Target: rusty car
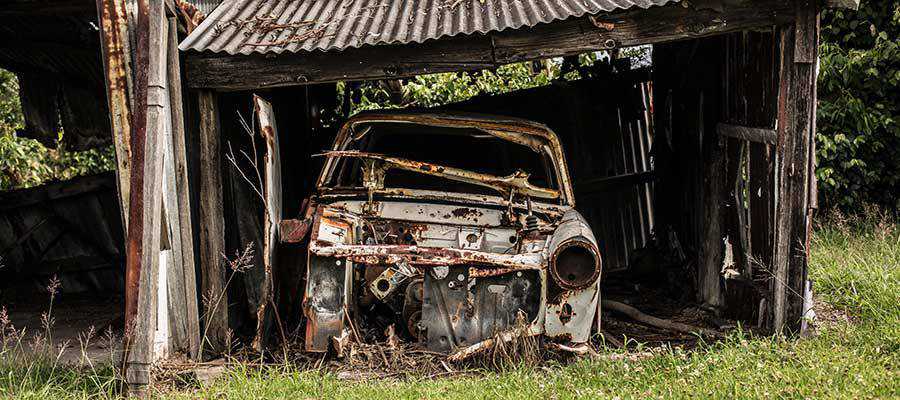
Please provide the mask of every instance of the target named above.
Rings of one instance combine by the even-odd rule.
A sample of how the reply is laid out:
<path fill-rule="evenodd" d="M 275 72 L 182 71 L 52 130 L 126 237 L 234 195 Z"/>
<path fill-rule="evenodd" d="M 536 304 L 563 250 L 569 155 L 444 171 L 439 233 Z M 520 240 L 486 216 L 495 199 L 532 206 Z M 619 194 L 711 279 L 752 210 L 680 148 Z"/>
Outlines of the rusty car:
<path fill-rule="evenodd" d="M 282 221 L 283 241 L 299 241 L 298 235 L 309 235 L 303 310 L 306 319 L 305 350 L 312 352 L 327 352 L 334 341 L 352 329 L 379 332 L 392 325 L 398 334 L 431 350 L 462 358 L 513 336 L 536 336 L 565 348 L 583 348 L 599 320 L 601 258 L 595 238 L 585 219 L 575 209 L 572 185 L 560 139 L 545 125 L 522 119 L 454 112 L 365 112 L 350 118 L 339 130 L 331 150 L 320 154 L 324 164 L 303 220 Z"/>

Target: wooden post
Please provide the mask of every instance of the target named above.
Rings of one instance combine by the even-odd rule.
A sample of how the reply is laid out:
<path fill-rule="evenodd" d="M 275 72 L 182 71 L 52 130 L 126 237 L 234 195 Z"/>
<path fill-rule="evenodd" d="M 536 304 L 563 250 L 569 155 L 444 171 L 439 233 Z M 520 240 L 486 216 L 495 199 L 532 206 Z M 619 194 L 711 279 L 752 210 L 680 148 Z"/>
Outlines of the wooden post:
<path fill-rule="evenodd" d="M 96 0 L 98 16 L 101 34 L 101 48 L 103 57 L 108 106 L 110 113 L 110 120 L 116 159 L 117 184 L 119 191 L 119 201 L 123 223 L 123 227 L 127 227 L 130 179 L 131 144 L 131 113 L 129 99 L 129 87 L 128 80 L 132 77 L 129 63 L 130 59 L 128 51 L 129 43 L 125 4 L 125 0 Z"/>
<path fill-rule="evenodd" d="M 809 201 L 809 194 L 812 181 L 810 149 L 814 138 L 816 89 L 815 80 L 815 70 L 818 57 L 818 27 L 819 16 L 816 2 L 812 0 L 800 0 L 795 3 L 797 12 L 795 25 L 779 27 L 781 59 L 778 110 L 778 136 L 776 146 L 776 172 L 777 192 L 775 216 L 776 222 L 775 256 L 772 285 L 773 295 L 773 307 L 772 329 L 779 334 L 788 331 L 797 332 L 800 326 L 807 268 L 811 213 Z"/>
<path fill-rule="evenodd" d="M 186 353 L 192 358 L 197 359 L 200 341 L 199 314 L 197 300 L 197 290 L 190 203 L 190 192 L 187 169 L 186 143 L 179 57 L 177 31 L 177 20 L 173 17 L 168 17 L 167 63 L 166 67 L 171 121 L 171 156 L 173 181 L 168 190 L 173 194 L 173 201 L 169 203 L 174 209 L 171 217 L 178 220 L 177 230 L 174 225 L 172 235 L 180 237 L 171 241 L 179 247 L 175 253 L 180 255 L 180 259 L 173 260 L 173 264 L 178 269 L 168 272 L 169 285 L 171 329 L 174 349 Z"/>
<path fill-rule="evenodd" d="M 223 260 L 224 248 L 224 219 L 222 185 L 219 116 L 217 98 L 215 92 L 203 90 L 198 93 L 199 106 L 200 164 L 200 251 L 202 286 L 202 294 L 209 304 L 204 304 L 204 327 L 201 337 L 201 349 L 205 343 L 211 345 L 213 351 L 221 350 L 224 343 L 228 322 L 227 306 L 228 302 L 225 284 L 225 269 Z"/>
<path fill-rule="evenodd" d="M 139 110 L 146 113 L 143 138 L 136 134 L 133 143 L 135 156 L 132 163 L 132 169 L 128 264 L 133 268 L 138 261 L 137 294 L 133 320 L 128 322 L 131 329 L 127 339 L 125 374 L 129 394 L 143 396 L 150 381 L 150 366 L 153 355 L 153 342 L 156 329 L 157 308 L 156 310 L 162 207 L 162 142 L 165 126 L 165 74 L 164 69 L 165 40 L 161 37 L 165 33 L 163 0 L 138 1 L 138 11 L 139 17 L 138 36 L 147 40 L 139 40 L 138 47 L 146 50 L 146 57 L 138 57 L 138 68 L 147 65 L 144 76 L 147 80 L 137 79 L 137 85 L 146 96 L 143 100 L 139 97 L 135 103 Z M 141 28 L 147 28 L 146 34 L 142 32 Z M 146 104 L 146 109 L 139 107 Z"/>
<path fill-rule="evenodd" d="M 725 251 L 723 223 L 726 191 L 725 178 L 727 165 L 725 154 L 725 140 L 715 132 L 708 132 L 705 125 L 708 119 L 703 116 L 710 108 L 714 108 L 701 91 L 700 102 L 700 135 L 706 149 L 701 153 L 704 164 L 701 168 L 701 202 L 695 206 L 700 206 L 700 248 L 698 256 L 698 285 L 699 297 L 705 307 L 719 312 L 724 304 L 721 272 Z"/>
<path fill-rule="evenodd" d="M 260 133 L 266 143 L 264 162 L 264 175 L 263 190 L 265 211 L 264 218 L 262 251 L 264 272 L 259 306 L 256 311 L 257 317 L 257 324 L 256 335 L 251 346 L 259 352 L 263 349 L 266 337 L 267 313 L 267 307 L 274 305 L 273 300 L 274 285 L 273 280 L 273 272 L 278 241 L 278 231 L 280 222 L 282 218 L 282 193 L 280 152 L 277 127 L 274 112 L 271 104 L 258 96 L 253 95 L 254 109 L 260 129 Z"/>

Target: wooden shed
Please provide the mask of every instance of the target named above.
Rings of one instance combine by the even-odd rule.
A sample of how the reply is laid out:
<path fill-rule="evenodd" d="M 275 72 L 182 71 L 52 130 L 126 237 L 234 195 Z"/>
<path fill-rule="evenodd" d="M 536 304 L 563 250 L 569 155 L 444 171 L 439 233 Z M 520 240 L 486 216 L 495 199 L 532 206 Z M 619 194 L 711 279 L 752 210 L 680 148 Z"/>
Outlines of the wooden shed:
<path fill-rule="evenodd" d="M 589 163 L 576 180 L 575 192 L 584 194 L 583 207 L 612 192 L 618 198 L 595 208 L 597 221 L 618 220 L 622 260 L 627 268 L 635 251 L 652 244 L 679 255 L 689 297 L 703 308 L 773 333 L 800 332 L 804 323 L 804 299 L 808 298 L 807 262 L 811 217 L 816 205 L 814 143 L 820 9 L 834 6 L 855 7 L 854 1 L 700 0 L 479 1 L 357 0 L 225 0 L 199 22 L 192 4 L 159 0 L 136 0 L 130 10 L 124 0 L 96 0 L 101 24 L 108 98 L 119 163 L 119 181 L 127 223 L 127 321 L 133 329 L 126 366 L 128 385 L 139 391 L 148 381 L 159 284 L 166 284 L 174 349 L 198 358 L 201 346 L 219 350 L 232 330 L 249 332 L 263 342 L 271 307 L 297 319 L 298 271 L 271 265 L 272 254 L 289 261 L 299 249 L 283 248 L 265 238 L 275 222 L 299 215 L 316 171 L 310 157 L 327 143 L 334 128 L 328 114 L 337 102 L 334 83 L 405 78 L 423 74 L 491 69 L 505 64 L 652 44 L 652 66 L 642 74 L 618 73 L 579 83 L 563 94 L 578 110 L 560 125 L 573 126 L 569 139 L 601 151 L 614 147 L 629 152 L 621 168 Z M 265 160 L 281 160 L 262 194 L 281 205 L 273 220 L 264 219 L 261 207 L 227 159 L 250 145 L 239 116 L 274 132 L 255 150 Z M 260 263 L 267 266 L 232 282 L 223 255 L 238 252 L 247 238 L 258 238 Z M 518 93 L 515 102 L 483 99 L 453 107 L 501 113 L 541 112 L 528 93 Z M 634 110 L 618 128 L 586 132 L 576 122 L 605 107 Z M 158 281 L 160 241 L 173 249 L 167 282 Z"/>

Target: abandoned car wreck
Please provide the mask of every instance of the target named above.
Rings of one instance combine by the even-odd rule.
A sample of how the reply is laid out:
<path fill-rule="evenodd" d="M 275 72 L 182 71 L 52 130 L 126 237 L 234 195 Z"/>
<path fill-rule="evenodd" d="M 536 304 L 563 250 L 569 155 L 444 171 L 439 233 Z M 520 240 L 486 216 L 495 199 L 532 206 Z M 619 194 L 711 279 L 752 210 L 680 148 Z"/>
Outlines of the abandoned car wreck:
<path fill-rule="evenodd" d="M 601 340 L 632 333 L 615 319 L 626 317 L 676 333 L 675 342 L 698 331 L 712 336 L 734 324 L 770 334 L 800 333 L 805 327 L 812 287 L 807 277 L 809 228 L 816 197 L 814 146 L 819 15 L 824 7 L 856 7 L 853 0 L 619 0 L 613 1 L 223 0 L 76 0 L 40 6 L 21 0 L 2 0 L 16 5 L 0 11 L 0 18 L 73 11 L 95 22 L 97 69 L 102 63 L 112 144 L 115 148 L 119 221 L 104 224 L 124 230 L 116 255 L 124 255 L 125 378 L 133 392 L 146 390 L 154 361 L 179 353 L 194 361 L 219 357 L 235 344 L 266 355 L 280 344 L 299 341 L 306 352 L 327 353 L 347 340 L 375 343 L 397 336 L 428 351 L 462 360 L 506 338 L 529 336 L 578 354 Z M 472 73 L 523 62 L 534 66 L 560 65 L 564 76 L 543 86 L 479 96 L 438 106 L 349 113 L 362 83 L 380 85 L 402 99 L 401 87 L 417 76 L 438 73 Z M 639 64 L 620 56 L 622 49 L 643 45 L 649 56 Z M 589 66 L 578 62 L 579 54 L 603 54 Z"/>
<path fill-rule="evenodd" d="M 567 345 L 584 344 L 589 340 L 599 298 L 600 257 L 593 234 L 583 217 L 573 209 L 573 193 L 560 141 L 547 127 L 526 121 L 464 114 L 388 114 L 364 113 L 351 118 L 339 132 L 333 150 L 324 154 L 327 158 L 317 185 L 317 194 L 308 205 L 312 220 L 284 222 L 311 227 L 305 298 L 306 350 L 327 351 L 331 339 L 342 336 L 346 311 L 354 318 L 384 319 L 377 309 L 386 306 L 395 317 L 385 322 L 406 328 L 406 333 L 434 350 L 466 353 L 497 333 L 514 329 L 517 319 L 523 318 L 527 325 L 524 333 L 558 338 Z M 397 157 L 404 154 L 442 162 L 438 164 Z M 303 233 L 295 231 L 281 240 L 301 240 Z M 484 152 L 463 157 L 455 149 Z"/>

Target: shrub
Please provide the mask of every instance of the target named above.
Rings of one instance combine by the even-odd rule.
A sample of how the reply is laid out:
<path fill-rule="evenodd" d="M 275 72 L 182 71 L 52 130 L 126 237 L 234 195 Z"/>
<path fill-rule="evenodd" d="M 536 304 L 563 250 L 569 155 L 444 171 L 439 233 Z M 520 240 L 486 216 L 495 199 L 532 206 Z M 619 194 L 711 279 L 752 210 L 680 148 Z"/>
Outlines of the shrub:
<path fill-rule="evenodd" d="M 879 1 L 869 0 L 863 2 L 859 11 L 827 10 L 823 13 L 820 74 L 818 83 L 817 168 L 821 202 L 826 208 L 859 209 L 862 203 L 872 203 L 892 208 L 900 206 L 900 99 L 900 1 Z"/>

